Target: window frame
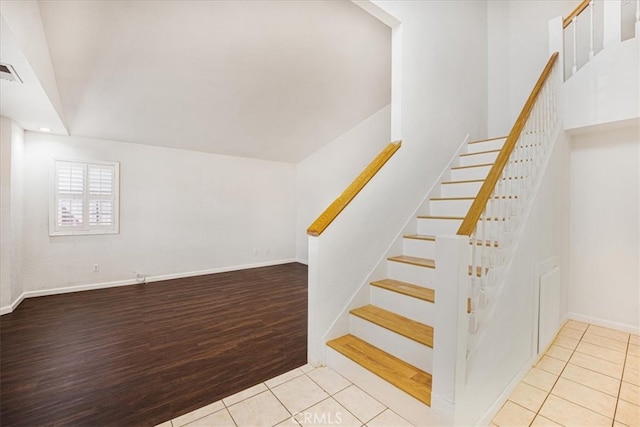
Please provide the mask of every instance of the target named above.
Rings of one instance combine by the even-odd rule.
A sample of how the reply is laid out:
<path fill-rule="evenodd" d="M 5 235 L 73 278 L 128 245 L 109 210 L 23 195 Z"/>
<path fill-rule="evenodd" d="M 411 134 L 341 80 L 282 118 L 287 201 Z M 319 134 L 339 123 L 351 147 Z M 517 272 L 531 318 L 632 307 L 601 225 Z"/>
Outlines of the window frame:
<path fill-rule="evenodd" d="M 49 185 L 49 236 L 53 237 L 60 236 L 89 235 L 96 235 L 119 234 L 120 200 L 120 163 L 112 161 L 92 160 L 57 157 L 53 157 L 51 161 Z M 61 195 L 58 191 L 56 174 L 58 170 L 58 163 L 69 163 L 81 165 L 84 169 L 83 184 L 83 191 L 80 197 L 72 197 L 83 200 L 83 221 L 82 226 L 58 226 L 58 208 L 57 203 Z M 89 203 L 92 199 L 89 189 L 89 170 L 92 165 L 96 166 L 109 167 L 113 169 L 113 183 L 111 196 L 113 199 L 113 224 L 109 226 L 95 225 L 90 225 L 89 214 Z"/>

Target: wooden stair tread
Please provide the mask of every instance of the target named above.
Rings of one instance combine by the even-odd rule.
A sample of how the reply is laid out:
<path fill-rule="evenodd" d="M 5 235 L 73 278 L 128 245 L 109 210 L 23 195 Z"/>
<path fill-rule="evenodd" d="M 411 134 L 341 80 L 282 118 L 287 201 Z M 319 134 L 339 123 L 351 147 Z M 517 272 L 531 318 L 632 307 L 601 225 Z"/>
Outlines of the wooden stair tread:
<path fill-rule="evenodd" d="M 427 346 L 433 348 L 433 329 L 432 327 L 405 317 L 384 309 L 371 305 L 367 305 L 351 310 L 349 313 L 410 339 Z"/>
<path fill-rule="evenodd" d="M 425 235 L 413 234 L 411 235 L 404 235 L 403 238 L 413 239 L 431 241 L 435 241 L 435 236 L 431 235 Z"/>
<path fill-rule="evenodd" d="M 487 139 L 478 140 L 472 141 L 470 141 L 466 144 L 474 144 L 476 143 L 487 142 L 501 139 L 505 139 L 509 136 L 503 136 L 501 137 L 495 137 Z"/>
<path fill-rule="evenodd" d="M 416 218 L 423 219 L 432 219 L 451 220 L 464 220 L 465 218 L 466 217 L 450 216 L 436 216 L 424 215 L 420 215 Z"/>
<path fill-rule="evenodd" d="M 389 354 L 350 334 L 327 342 L 327 345 L 365 368 L 371 372 L 429 406 L 431 402 L 432 375 Z"/>
<path fill-rule="evenodd" d="M 370 283 L 373 286 L 385 289 L 422 300 L 433 303 L 435 298 L 435 290 L 392 279 L 383 279 L 378 281 L 374 281 Z"/>
<path fill-rule="evenodd" d="M 476 276 L 481 278 L 482 268 L 481 266 L 477 266 L 476 269 Z M 468 268 L 468 275 L 471 276 L 472 274 L 473 268 L 474 267 L 470 266 Z M 489 270 L 489 267 L 485 267 L 485 273 L 486 275 Z"/>
<path fill-rule="evenodd" d="M 482 164 L 473 165 L 461 166 L 456 166 L 451 168 L 452 170 L 465 169 L 469 168 L 482 167 L 493 166 L 493 163 L 484 163 Z"/>
<path fill-rule="evenodd" d="M 434 198 L 430 198 L 430 200 L 435 201 L 443 201 L 462 200 L 473 200 L 476 198 L 474 197 L 432 197 Z"/>
<path fill-rule="evenodd" d="M 472 153 L 468 153 L 460 154 L 460 157 L 463 157 L 477 155 L 483 154 L 500 152 L 502 150 L 500 149 L 496 149 L 494 150 L 489 150 L 476 152 Z"/>
<path fill-rule="evenodd" d="M 435 268 L 435 262 L 431 259 L 415 257 L 403 255 L 399 255 L 397 256 L 389 257 L 388 260 L 391 261 L 399 262 L 429 268 Z"/>
<path fill-rule="evenodd" d="M 469 180 L 465 180 L 449 181 L 444 181 L 440 184 L 457 184 L 466 183 L 483 182 L 486 180 L 484 179 L 473 179 Z"/>

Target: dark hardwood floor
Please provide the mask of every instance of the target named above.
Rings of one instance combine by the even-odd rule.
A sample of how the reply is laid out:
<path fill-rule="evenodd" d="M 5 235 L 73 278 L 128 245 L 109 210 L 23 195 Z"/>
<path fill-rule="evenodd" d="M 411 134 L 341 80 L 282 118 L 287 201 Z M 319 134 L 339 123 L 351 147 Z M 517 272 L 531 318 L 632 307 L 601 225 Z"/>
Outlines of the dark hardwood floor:
<path fill-rule="evenodd" d="M 307 266 L 295 263 L 289 264 L 130 286 L 27 299 L 12 313 L 0 317 L 0 424 L 4 427 L 49 425 L 104 426 L 155 425 L 218 400 L 306 363 L 307 315 Z"/>

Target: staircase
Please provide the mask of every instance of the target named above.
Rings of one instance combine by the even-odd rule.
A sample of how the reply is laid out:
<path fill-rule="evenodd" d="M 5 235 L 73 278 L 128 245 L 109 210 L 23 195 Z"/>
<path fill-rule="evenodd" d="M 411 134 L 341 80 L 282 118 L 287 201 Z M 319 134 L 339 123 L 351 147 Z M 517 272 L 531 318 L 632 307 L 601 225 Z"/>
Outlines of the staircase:
<path fill-rule="evenodd" d="M 350 310 L 350 334 L 326 342 L 329 349 L 328 358 L 334 361 L 331 365 L 338 370 L 348 370 L 353 362 L 411 396 L 423 404 L 431 406 L 434 333 L 434 324 L 436 297 L 435 271 L 438 267 L 435 262 L 436 254 L 435 235 L 455 235 L 505 141 L 506 137 L 468 142 L 434 193 L 439 193 L 428 199 L 428 215 L 418 215 L 413 226 L 417 233 L 404 235 L 402 239 L 402 254 L 387 257 L 387 278 L 371 282 L 369 292 L 370 304 Z"/>

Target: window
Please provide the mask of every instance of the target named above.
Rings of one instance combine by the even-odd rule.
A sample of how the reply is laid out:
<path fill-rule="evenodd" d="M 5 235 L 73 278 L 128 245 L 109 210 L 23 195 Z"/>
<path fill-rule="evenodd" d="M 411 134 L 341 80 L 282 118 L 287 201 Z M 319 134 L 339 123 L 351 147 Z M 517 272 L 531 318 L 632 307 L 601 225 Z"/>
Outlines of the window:
<path fill-rule="evenodd" d="M 50 209 L 50 219 L 49 232 L 50 236 L 61 235 L 94 234 L 119 233 L 119 162 L 85 162 L 69 160 L 53 159 L 52 193 Z"/>

